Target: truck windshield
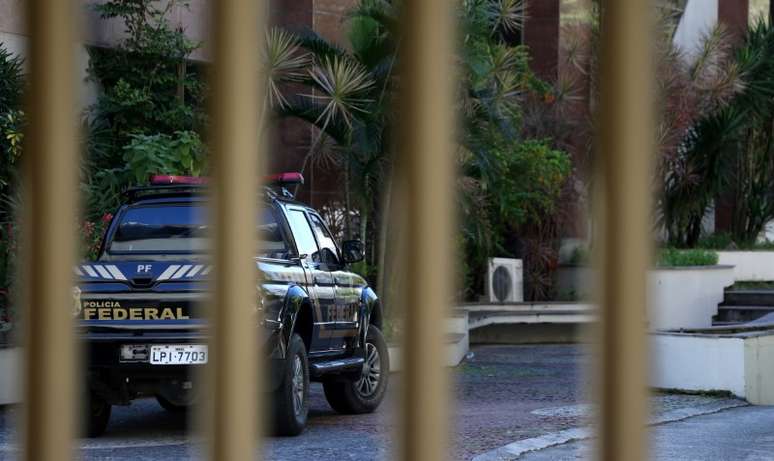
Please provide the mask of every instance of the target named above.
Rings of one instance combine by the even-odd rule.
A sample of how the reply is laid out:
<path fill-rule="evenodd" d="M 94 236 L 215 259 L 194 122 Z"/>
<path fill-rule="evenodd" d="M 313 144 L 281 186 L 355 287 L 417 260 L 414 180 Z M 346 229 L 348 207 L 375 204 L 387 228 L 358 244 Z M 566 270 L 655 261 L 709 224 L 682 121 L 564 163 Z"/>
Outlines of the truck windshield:
<path fill-rule="evenodd" d="M 172 205 L 140 206 L 127 209 L 119 218 L 119 222 L 108 246 L 108 252 L 114 254 L 204 253 L 210 248 L 208 226 L 205 207 L 197 205 Z M 259 213 L 260 221 L 257 226 L 258 252 L 257 256 L 279 258 L 286 258 L 288 250 L 280 227 L 271 209 L 266 208 Z"/>

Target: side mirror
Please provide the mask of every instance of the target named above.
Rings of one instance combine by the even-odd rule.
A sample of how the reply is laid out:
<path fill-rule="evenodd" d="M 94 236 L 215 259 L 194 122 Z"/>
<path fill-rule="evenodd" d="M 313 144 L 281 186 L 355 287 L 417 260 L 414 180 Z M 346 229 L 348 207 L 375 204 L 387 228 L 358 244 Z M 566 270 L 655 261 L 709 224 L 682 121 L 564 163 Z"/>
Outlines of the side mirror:
<path fill-rule="evenodd" d="M 342 243 L 342 250 L 344 262 L 349 263 L 355 263 L 364 260 L 364 246 L 362 242 L 358 240 L 347 240 Z"/>

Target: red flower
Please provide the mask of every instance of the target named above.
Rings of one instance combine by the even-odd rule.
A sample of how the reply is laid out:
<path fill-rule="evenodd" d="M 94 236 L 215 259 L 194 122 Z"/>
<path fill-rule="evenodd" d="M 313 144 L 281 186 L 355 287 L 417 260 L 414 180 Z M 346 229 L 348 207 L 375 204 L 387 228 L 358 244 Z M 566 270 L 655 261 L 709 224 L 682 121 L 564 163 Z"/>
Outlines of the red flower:
<path fill-rule="evenodd" d="M 113 215 L 110 213 L 106 213 L 102 216 L 101 221 L 102 223 L 106 225 L 113 219 Z"/>

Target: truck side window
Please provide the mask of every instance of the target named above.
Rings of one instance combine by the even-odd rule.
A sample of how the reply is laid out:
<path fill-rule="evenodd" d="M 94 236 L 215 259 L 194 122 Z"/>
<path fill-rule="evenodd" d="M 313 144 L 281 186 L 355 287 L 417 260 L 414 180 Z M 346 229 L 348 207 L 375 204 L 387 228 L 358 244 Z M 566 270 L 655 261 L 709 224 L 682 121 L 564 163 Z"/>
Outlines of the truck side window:
<path fill-rule="evenodd" d="M 289 209 L 287 214 L 288 218 L 288 222 L 291 228 L 299 254 L 300 255 L 306 254 L 314 262 L 319 262 L 319 251 L 313 234 L 304 212 L 300 210 Z"/>
<path fill-rule="evenodd" d="M 321 262 L 330 266 L 338 266 L 339 264 L 338 251 L 335 242 L 320 217 L 315 214 L 309 214 L 311 223 L 321 250 Z"/>
<path fill-rule="evenodd" d="M 288 259 L 288 248 L 283 237 L 282 231 L 276 217 L 270 208 L 266 208 L 259 213 L 260 219 L 258 226 L 258 247 L 257 256 L 262 257 L 278 259 Z"/>

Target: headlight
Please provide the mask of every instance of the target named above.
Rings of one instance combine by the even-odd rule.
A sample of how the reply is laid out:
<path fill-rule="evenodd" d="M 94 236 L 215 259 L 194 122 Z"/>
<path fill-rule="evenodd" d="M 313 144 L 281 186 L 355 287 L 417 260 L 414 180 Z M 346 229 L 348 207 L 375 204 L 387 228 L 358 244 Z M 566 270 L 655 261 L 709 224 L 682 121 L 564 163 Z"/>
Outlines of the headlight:
<path fill-rule="evenodd" d="M 81 300 L 81 291 L 79 287 L 75 286 L 73 289 L 73 296 L 72 317 L 76 317 L 80 315 L 82 309 Z"/>

